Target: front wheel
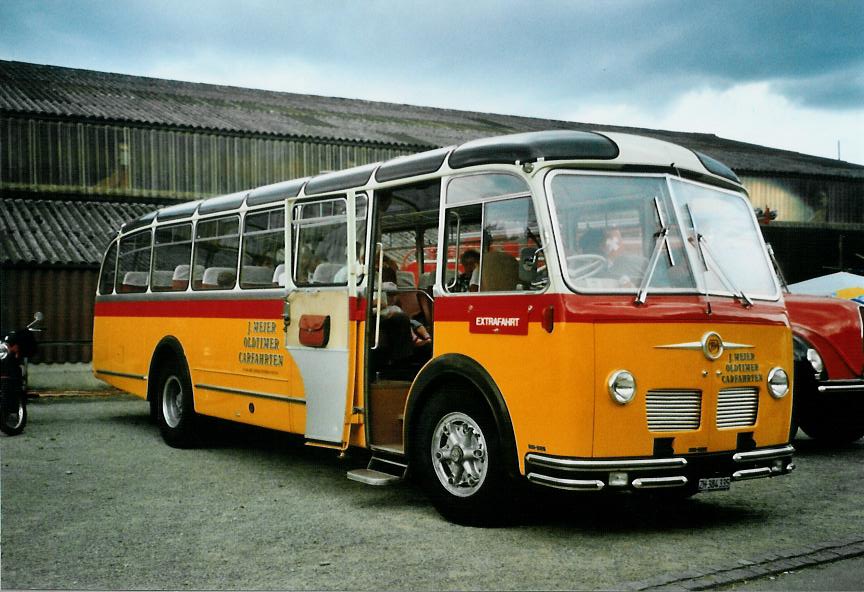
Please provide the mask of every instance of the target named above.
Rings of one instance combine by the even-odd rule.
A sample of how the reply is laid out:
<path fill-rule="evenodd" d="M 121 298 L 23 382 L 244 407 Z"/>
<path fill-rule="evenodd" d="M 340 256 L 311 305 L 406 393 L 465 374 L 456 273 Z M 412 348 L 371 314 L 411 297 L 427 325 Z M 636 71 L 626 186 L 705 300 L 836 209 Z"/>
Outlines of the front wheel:
<path fill-rule="evenodd" d="M 809 417 L 801 417 L 800 427 L 807 435 L 816 440 L 831 445 L 847 445 L 864 437 L 864 421 L 859 414 L 826 414 L 814 414 Z"/>
<path fill-rule="evenodd" d="M 159 374 L 156 407 L 157 421 L 163 438 L 168 445 L 177 448 L 188 448 L 193 446 L 197 439 L 197 415 L 194 410 L 194 406 L 191 382 L 185 361 L 171 360 Z"/>
<path fill-rule="evenodd" d="M 0 411 L 0 431 L 10 436 L 14 436 L 23 432 L 27 419 L 26 396 L 22 395 L 16 398 L 17 402 L 12 401 L 7 404 L 5 396 Z"/>
<path fill-rule="evenodd" d="M 424 488 L 441 514 L 451 521 L 464 525 L 491 526 L 504 522 L 509 515 L 504 494 L 507 479 L 498 435 L 493 418 L 483 402 L 461 390 L 447 390 L 434 394 L 421 414 L 414 458 L 419 468 L 419 475 Z"/>

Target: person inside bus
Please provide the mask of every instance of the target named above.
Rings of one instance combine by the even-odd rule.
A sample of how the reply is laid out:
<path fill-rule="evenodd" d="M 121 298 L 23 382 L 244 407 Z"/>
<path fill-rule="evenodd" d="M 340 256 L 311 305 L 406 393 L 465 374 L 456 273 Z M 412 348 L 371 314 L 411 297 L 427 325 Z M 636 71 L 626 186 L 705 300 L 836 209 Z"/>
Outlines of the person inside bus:
<path fill-rule="evenodd" d="M 598 272 L 597 277 L 615 279 L 623 287 L 632 287 L 641 277 L 644 271 L 645 261 L 644 257 L 633 255 L 628 255 L 621 252 L 621 231 L 614 227 L 609 229 L 591 228 L 587 229 L 579 239 L 579 246 L 582 253 L 598 255 L 604 258 L 606 262 L 605 267 Z"/>
<path fill-rule="evenodd" d="M 482 263 L 482 275 L 478 266 L 474 268 L 469 284 L 469 291 L 476 292 L 482 288 L 483 292 L 492 291 L 513 291 L 517 289 L 519 273 L 518 268 L 519 264 L 516 258 L 492 246 L 493 238 L 489 230 L 484 230 L 483 239 L 485 250 Z"/>
<path fill-rule="evenodd" d="M 463 270 L 457 277 L 453 292 L 461 292 L 476 291 L 478 286 L 475 285 L 473 290 L 471 290 L 471 280 L 474 275 L 475 270 L 479 267 L 480 258 L 480 254 L 477 250 L 469 249 L 463 253 L 460 260 Z"/>
<path fill-rule="evenodd" d="M 377 371 L 392 368 L 400 369 L 414 362 L 425 362 L 431 355 L 431 335 L 423 324 L 410 316 L 400 307 L 398 302 L 388 303 L 387 291 L 397 291 L 396 276 L 397 264 L 385 254 L 383 267 L 381 271 L 382 291 L 380 329 L 378 345 L 374 354 L 374 363 Z M 373 321 L 378 302 L 373 300 Z"/>

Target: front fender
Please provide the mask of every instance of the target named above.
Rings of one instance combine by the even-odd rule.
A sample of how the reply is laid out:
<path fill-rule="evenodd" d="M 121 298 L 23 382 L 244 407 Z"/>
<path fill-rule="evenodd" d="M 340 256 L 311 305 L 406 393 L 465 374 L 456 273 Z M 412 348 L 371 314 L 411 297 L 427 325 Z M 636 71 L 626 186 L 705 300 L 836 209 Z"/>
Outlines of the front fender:
<path fill-rule="evenodd" d="M 505 468 L 511 476 L 518 476 L 519 472 L 514 432 L 510 414 L 500 390 L 495 382 L 482 365 L 468 356 L 450 353 L 438 357 L 432 360 L 423 367 L 410 388 L 406 404 L 403 440 L 407 458 L 412 459 L 413 436 L 416 432 L 416 424 L 420 420 L 422 408 L 427 400 L 439 389 L 451 384 L 467 385 L 486 402 L 494 420 L 505 461 Z"/>

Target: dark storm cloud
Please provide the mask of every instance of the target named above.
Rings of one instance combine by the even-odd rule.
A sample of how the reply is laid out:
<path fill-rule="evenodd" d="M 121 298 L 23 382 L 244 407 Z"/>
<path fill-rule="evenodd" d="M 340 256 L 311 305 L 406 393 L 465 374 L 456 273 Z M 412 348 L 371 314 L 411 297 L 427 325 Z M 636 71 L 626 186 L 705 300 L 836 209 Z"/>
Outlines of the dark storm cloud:
<path fill-rule="evenodd" d="M 553 105 L 571 104 L 575 100 L 629 101 L 647 107 L 664 103 L 686 91 L 710 88 L 722 90 L 739 83 L 763 81 L 794 103 L 825 109 L 859 108 L 864 101 L 864 3 L 856 0 L 833 2 L 755 1 L 691 2 L 678 0 L 599 2 L 342 2 L 320 3 L 298 2 L 18 2 L 5 0 L 0 9 L 7 31 L 0 43 L 0 57 L 128 72 L 146 71 L 149 64 L 183 58 L 194 52 L 233 56 L 234 60 L 260 65 L 303 61 L 333 74 L 398 88 L 438 86 L 456 95 L 475 89 L 505 97 L 508 93 Z M 343 96 L 364 96 L 364 88 L 345 88 Z"/>

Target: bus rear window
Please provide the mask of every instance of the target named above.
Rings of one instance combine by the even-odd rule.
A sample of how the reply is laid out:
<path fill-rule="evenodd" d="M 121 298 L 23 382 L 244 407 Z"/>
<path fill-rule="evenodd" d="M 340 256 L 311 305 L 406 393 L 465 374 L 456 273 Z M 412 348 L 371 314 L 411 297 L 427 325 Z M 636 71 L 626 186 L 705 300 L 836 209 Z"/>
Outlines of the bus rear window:
<path fill-rule="evenodd" d="M 117 242 L 115 241 L 110 246 L 106 254 L 104 259 L 99 281 L 99 293 L 104 295 L 113 293 L 115 280 L 116 270 Z"/>

